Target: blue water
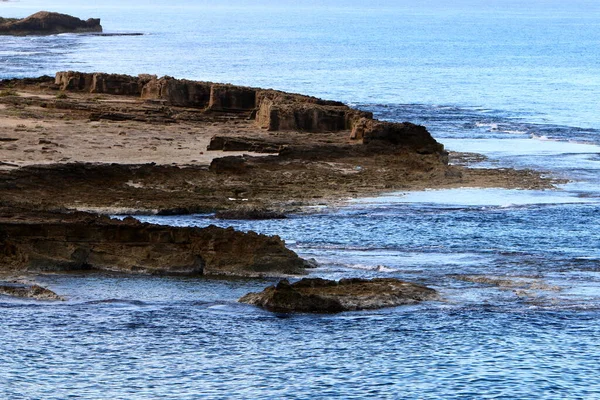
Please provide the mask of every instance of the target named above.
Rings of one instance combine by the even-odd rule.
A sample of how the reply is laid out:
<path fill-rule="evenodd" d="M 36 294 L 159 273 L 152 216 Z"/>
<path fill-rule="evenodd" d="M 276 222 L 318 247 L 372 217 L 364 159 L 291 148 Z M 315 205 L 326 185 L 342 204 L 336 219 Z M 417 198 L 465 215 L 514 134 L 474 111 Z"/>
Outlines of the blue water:
<path fill-rule="evenodd" d="M 235 301 L 246 292 L 260 290 L 274 280 L 226 280 L 86 274 L 38 276 L 38 280 L 69 299 L 61 304 L 0 298 L 0 399 L 303 398 L 600 398 L 600 344 L 600 147 L 600 115 L 595 108 L 600 90 L 600 5 L 597 1 L 517 0 L 345 1 L 244 1 L 216 2 L 200 1 L 91 2 L 22 0 L 18 2 L 0 2 L 0 16 L 15 17 L 50 8 L 84 17 L 101 17 L 106 32 L 144 32 L 145 36 L 101 37 L 71 34 L 48 37 L 0 38 L 0 78 L 34 76 L 68 69 L 136 74 L 148 73 L 281 89 L 346 101 L 386 120 L 422 123 L 450 150 L 482 153 L 488 158 L 472 167 L 532 168 L 570 181 L 554 190 L 461 189 L 391 193 L 373 198 L 353 200 L 338 208 L 314 207 L 313 212 L 278 221 L 217 221 L 210 215 L 147 217 L 147 221 L 182 226 L 215 224 L 280 235 L 293 250 L 322 264 L 310 274 L 327 278 L 392 276 L 429 285 L 440 291 L 444 300 L 413 306 L 328 316 L 275 315 Z"/>

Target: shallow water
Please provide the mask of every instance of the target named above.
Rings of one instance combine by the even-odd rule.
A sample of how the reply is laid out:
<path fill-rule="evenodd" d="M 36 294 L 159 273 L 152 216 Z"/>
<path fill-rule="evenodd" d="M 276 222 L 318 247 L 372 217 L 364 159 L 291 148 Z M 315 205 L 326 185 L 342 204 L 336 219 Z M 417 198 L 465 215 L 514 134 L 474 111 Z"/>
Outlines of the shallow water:
<path fill-rule="evenodd" d="M 275 221 L 218 221 L 210 215 L 147 217 L 144 221 L 183 226 L 221 225 L 279 235 L 300 255 L 317 259 L 321 265 L 310 274 L 323 277 L 397 277 L 432 286 L 441 292 L 444 301 L 375 311 L 343 313 L 329 316 L 272 314 L 235 301 L 246 292 L 260 290 L 275 280 L 233 280 L 131 276 L 97 274 L 40 276 L 36 279 L 69 299 L 61 304 L 0 298 L 0 397 L 11 399 L 113 398 L 117 399 L 184 398 L 600 398 L 599 356 L 600 308 L 600 117 L 595 109 L 599 86 L 600 6 L 596 1 L 440 1 L 312 2 L 291 6 L 292 2 L 239 1 L 222 4 L 176 0 L 166 5 L 156 2 L 52 2 L 55 10 L 102 18 L 106 32 L 145 32 L 141 37 L 103 37 L 63 35 L 49 37 L 3 38 L 0 47 L 0 77 L 32 76 L 67 69 L 129 73 L 146 72 L 283 89 L 347 101 L 386 120 L 422 123 L 450 150 L 482 153 L 489 158 L 473 167 L 534 168 L 571 181 L 555 190 L 459 189 L 390 194 L 352 201 L 337 209 L 315 208 L 313 213 Z M 48 6 L 45 2 L 24 0 L 0 4 L 3 16 L 23 16 Z"/>

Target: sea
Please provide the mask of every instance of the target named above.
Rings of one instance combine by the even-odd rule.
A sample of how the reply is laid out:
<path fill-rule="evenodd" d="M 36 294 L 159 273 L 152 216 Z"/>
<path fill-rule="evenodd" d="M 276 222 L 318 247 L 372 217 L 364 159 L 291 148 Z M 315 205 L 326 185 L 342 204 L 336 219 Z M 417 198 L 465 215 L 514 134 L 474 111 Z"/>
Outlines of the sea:
<path fill-rule="evenodd" d="M 277 89 L 342 101 L 390 121 L 409 121 L 424 125 L 448 150 L 485 155 L 471 167 L 532 169 L 566 181 L 553 190 L 519 190 L 467 188 L 386 193 L 378 197 L 351 199 L 339 206 L 315 205 L 309 212 L 274 221 L 219 221 L 212 215 L 146 216 L 143 221 L 179 226 L 221 225 L 281 236 L 292 250 L 321 264 L 309 276 L 337 279 L 344 277 L 395 277 L 435 287 L 444 299 L 410 306 L 326 315 L 272 313 L 236 302 L 239 297 L 277 282 L 273 279 L 227 279 L 124 275 L 100 273 L 41 275 L 35 279 L 68 299 L 60 303 L 0 298 L 0 399 L 14 399 L 600 399 L 600 3 L 596 0 L 332 0 L 140 1 L 23 0 L 0 2 L 1 17 L 23 17 L 40 10 L 63 12 L 83 18 L 100 17 L 106 33 L 144 33 L 140 36 L 59 35 L 43 37 L 0 37 L 0 78 L 38 76 L 68 70 L 137 74 L 145 73 Z"/>

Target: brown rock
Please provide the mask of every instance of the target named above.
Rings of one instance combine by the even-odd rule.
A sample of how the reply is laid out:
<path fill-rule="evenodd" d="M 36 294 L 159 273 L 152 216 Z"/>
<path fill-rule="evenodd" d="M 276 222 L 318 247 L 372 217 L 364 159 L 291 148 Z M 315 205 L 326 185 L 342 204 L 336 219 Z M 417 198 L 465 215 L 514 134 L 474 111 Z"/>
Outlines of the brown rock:
<path fill-rule="evenodd" d="M 236 112 L 253 111 L 256 107 L 256 90 L 252 88 L 223 84 L 212 84 L 210 91 L 210 99 L 208 109 L 212 111 Z"/>
<path fill-rule="evenodd" d="M 437 142 L 423 126 L 413 124 L 408 122 L 400 123 L 385 122 L 366 118 L 361 118 L 354 126 L 351 133 L 351 139 L 356 140 L 360 140 L 364 145 L 376 141 L 381 141 L 395 145 L 410 148 L 421 154 L 426 154 L 439 153 L 443 152 L 443 145 Z"/>
<path fill-rule="evenodd" d="M 41 11 L 23 19 L 13 19 L 0 21 L 0 35 L 47 35 L 71 32 L 102 32 L 102 27 L 100 24 L 100 19 L 89 19 L 85 21 L 70 15 L 44 11 Z"/>
<path fill-rule="evenodd" d="M 367 309 L 373 309 L 410 304 L 431 300 L 438 300 L 439 296 L 435 290 L 419 285 L 392 278 L 382 278 L 369 280 L 363 279 L 343 279 L 338 282 L 317 278 L 305 278 L 293 284 L 284 279 L 275 286 L 270 286 L 260 293 L 251 293 L 242 297 L 239 302 L 256 305 L 274 312 L 294 312 L 331 313 Z"/>
<path fill-rule="evenodd" d="M 213 172 L 217 174 L 242 174 L 246 172 L 248 168 L 248 164 L 246 158 L 242 156 L 227 156 L 213 159 L 209 167 L 209 171 Z"/>
<path fill-rule="evenodd" d="M 210 151 L 216 150 L 229 151 L 245 151 L 261 153 L 278 153 L 283 148 L 282 144 L 273 143 L 262 139 L 257 139 L 241 137 L 213 136 L 207 148 Z"/>
<path fill-rule="evenodd" d="M 165 76 L 159 79 L 155 77 L 146 82 L 141 91 L 141 98 L 151 100 L 162 100 L 171 105 L 186 107 L 202 108 L 206 108 L 209 104 L 211 93 L 211 84 L 206 82 L 200 82 L 185 80 L 180 80 Z"/>
<path fill-rule="evenodd" d="M 261 235 L 253 232 L 243 233 L 230 228 L 226 229 L 211 226 L 204 228 L 185 228 L 143 224 L 132 218 L 128 218 L 122 221 L 85 213 L 60 214 L 42 213 L 21 215 L 6 211 L 0 215 L 0 269 L 25 271 L 70 270 L 91 269 L 138 273 L 161 274 L 191 274 L 247 276 L 274 276 L 303 274 L 305 262 L 293 252 L 287 249 L 279 237 Z"/>
<path fill-rule="evenodd" d="M 274 91 L 264 91 L 258 94 L 259 104 L 256 116 L 257 125 L 270 131 L 291 130 L 297 130 L 311 132 L 335 132 L 350 129 L 355 121 L 362 117 L 372 117 L 372 114 L 352 109 L 342 103 L 319 100 L 308 96 L 285 94 Z"/>
<path fill-rule="evenodd" d="M 119 95 L 140 96 L 143 85 L 145 82 L 138 77 L 119 74 L 94 73 L 92 79 L 90 92 L 95 93 L 102 93 Z"/>
<path fill-rule="evenodd" d="M 40 300 L 48 300 L 50 301 L 63 300 L 65 299 L 54 292 L 50 290 L 35 284 L 29 284 L 6 282 L 0 282 L 0 295 L 22 298 L 30 298 Z"/>
<path fill-rule="evenodd" d="M 92 89 L 93 74 L 88 73 L 84 73 L 73 71 L 65 71 L 61 72 L 57 72 L 55 79 L 55 84 L 58 85 L 60 90 L 65 91 L 83 91 L 88 92 Z"/>

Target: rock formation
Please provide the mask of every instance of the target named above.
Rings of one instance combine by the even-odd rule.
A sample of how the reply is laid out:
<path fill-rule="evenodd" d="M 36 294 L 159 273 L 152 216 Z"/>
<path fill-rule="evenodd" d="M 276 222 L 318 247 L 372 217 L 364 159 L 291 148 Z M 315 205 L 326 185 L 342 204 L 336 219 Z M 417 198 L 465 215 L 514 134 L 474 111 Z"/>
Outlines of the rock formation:
<path fill-rule="evenodd" d="M 185 228 L 143 224 L 132 218 L 118 220 L 86 213 L 57 214 L 49 213 L 20 213 L 4 209 L 0 214 L 0 269 L 26 271 L 57 271 L 91 269 L 150 274 L 223 275 L 251 277 L 293 275 L 304 274 L 305 262 L 285 246 L 284 242 L 277 236 L 267 236 L 251 232 L 245 233 L 236 231 L 232 228 L 224 229 L 212 225 L 205 228 Z"/>
<path fill-rule="evenodd" d="M 440 299 L 438 293 L 430 288 L 392 278 L 382 278 L 369 280 L 363 279 L 343 279 L 338 282 L 317 278 L 305 278 L 291 285 L 288 280 L 284 279 L 275 286 L 271 286 L 259 293 L 250 293 L 239 299 L 240 302 L 259 306 L 274 312 L 334 313 L 344 311 L 384 308 L 417 303 L 423 301 Z"/>
<path fill-rule="evenodd" d="M 353 125 L 350 139 L 359 140 L 366 144 L 376 141 L 380 141 L 398 146 L 410 148 L 421 154 L 428 154 L 442 152 L 444 147 L 434 139 L 428 132 L 425 127 L 406 122 L 400 123 L 385 122 L 366 118 L 362 118 Z"/>
<path fill-rule="evenodd" d="M 411 149 L 422 154 L 443 153 L 443 146 L 434 140 L 424 127 L 408 123 L 395 123 L 378 121 L 373 119 L 372 113 L 353 109 L 340 102 L 324 100 L 309 96 L 287 93 L 270 89 L 262 89 L 224 84 L 175 79 L 167 76 L 159 78 L 153 75 L 140 75 L 136 77 L 123 75 L 66 71 L 56 73 L 55 83 L 60 90 L 138 96 L 148 101 L 158 102 L 172 106 L 194 108 L 206 113 L 242 113 L 254 120 L 256 125 L 269 131 L 277 131 L 314 132 L 312 133 L 351 131 L 349 139 L 366 144 L 376 140 Z M 260 140 L 218 137 L 212 141 L 209 150 L 240 150 L 276 152 L 282 149 L 277 144 L 260 142 Z"/>
<path fill-rule="evenodd" d="M 54 301 L 65 299 L 52 291 L 36 284 L 29 284 L 14 282 L 0 282 L 0 295 L 2 295 L 20 298 L 29 298 L 39 300 Z"/>
<path fill-rule="evenodd" d="M 63 33 L 96 32 L 102 32 L 102 27 L 100 24 L 100 19 L 95 19 L 91 18 L 85 21 L 69 15 L 52 12 L 41 11 L 23 19 L 0 19 L 0 35 L 49 35 Z"/>

